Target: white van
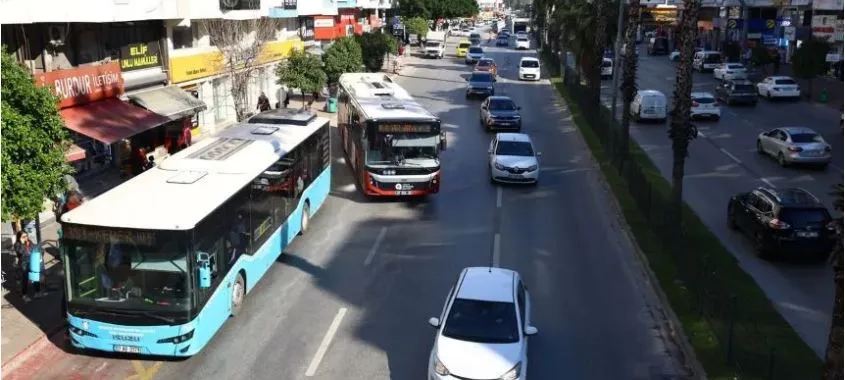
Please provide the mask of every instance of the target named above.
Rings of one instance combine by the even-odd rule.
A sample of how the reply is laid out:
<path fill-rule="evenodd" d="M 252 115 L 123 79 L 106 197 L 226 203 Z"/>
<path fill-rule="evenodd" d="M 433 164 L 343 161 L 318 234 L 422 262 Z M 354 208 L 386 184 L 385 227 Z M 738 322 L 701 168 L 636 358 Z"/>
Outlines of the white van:
<path fill-rule="evenodd" d="M 639 90 L 631 104 L 631 115 L 635 121 L 646 120 L 658 120 L 663 121 L 667 118 L 668 106 L 667 98 L 662 92 L 655 90 Z"/>
<path fill-rule="evenodd" d="M 693 60 L 693 68 L 700 72 L 707 71 L 711 71 L 719 67 L 722 63 L 722 54 L 717 51 L 700 51 L 695 53 Z"/>

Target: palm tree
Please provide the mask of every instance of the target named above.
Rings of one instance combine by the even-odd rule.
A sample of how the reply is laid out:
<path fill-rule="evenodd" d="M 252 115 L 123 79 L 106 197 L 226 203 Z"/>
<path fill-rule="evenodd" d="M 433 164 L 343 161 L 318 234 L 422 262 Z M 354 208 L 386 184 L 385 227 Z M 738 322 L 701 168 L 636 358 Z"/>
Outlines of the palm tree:
<path fill-rule="evenodd" d="M 825 357 L 826 359 L 822 376 L 822 380 L 826 380 L 843 379 L 843 332 L 843 289 L 845 282 L 843 279 L 843 243 L 841 238 L 837 240 L 835 248 L 830 257 L 834 271 L 834 281 L 836 289 L 834 305 L 832 313 L 831 324 Z M 833 195 L 834 197 L 834 209 L 840 213 L 843 211 L 843 184 L 839 184 L 834 187 Z M 836 219 L 836 229 L 841 235 L 842 229 L 842 217 Z"/>
<path fill-rule="evenodd" d="M 630 130 L 630 104 L 633 101 L 637 91 L 637 84 L 636 80 L 637 74 L 638 53 L 636 47 L 636 35 L 640 20 L 640 11 L 639 0 L 628 1 L 628 10 L 624 41 L 624 47 L 625 45 L 621 87 L 623 102 L 623 111 L 621 117 L 621 122 L 622 130 L 620 144 L 620 152 L 619 162 L 624 162 L 628 155 Z"/>
<path fill-rule="evenodd" d="M 672 175 L 672 184 L 669 215 L 670 219 L 669 226 L 677 230 L 667 236 L 674 236 L 675 240 L 671 243 L 673 251 L 680 250 L 681 244 L 679 244 L 682 231 L 683 184 L 685 169 L 685 161 L 688 154 L 688 147 L 690 142 L 697 137 L 697 131 L 690 118 L 692 83 L 693 76 L 692 65 L 700 0 L 684 0 L 684 6 L 681 20 L 679 37 L 680 45 L 680 58 L 677 70 L 670 121 L 669 137 L 672 141 L 673 158 Z"/>

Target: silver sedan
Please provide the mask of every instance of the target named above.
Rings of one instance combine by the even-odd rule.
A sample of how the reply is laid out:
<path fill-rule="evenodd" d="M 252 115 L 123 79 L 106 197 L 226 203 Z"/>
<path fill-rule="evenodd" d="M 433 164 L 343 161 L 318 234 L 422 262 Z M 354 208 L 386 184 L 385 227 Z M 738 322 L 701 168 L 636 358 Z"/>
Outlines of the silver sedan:
<path fill-rule="evenodd" d="M 793 164 L 804 164 L 821 166 L 823 168 L 829 164 L 832 158 L 831 147 L 820 134 L 807 127 L 784 127 L 771 130 L 758 135 L 756 147 L 758 153 L 773 156 L 778 162 L 783 167 Z"/>

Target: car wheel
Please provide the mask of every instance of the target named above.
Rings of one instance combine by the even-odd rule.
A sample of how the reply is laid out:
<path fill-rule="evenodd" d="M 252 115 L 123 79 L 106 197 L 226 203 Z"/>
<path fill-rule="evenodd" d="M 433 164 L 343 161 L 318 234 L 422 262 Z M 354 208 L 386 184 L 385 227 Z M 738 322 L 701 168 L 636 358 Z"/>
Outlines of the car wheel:
<path fill-rule="evenodd" d="M 765 151 L 762 145 L 761 141 L 758 140 L 756 144 L 756 149 L 758 154 L 763 155 L 765 154 Z"/>
<path fill-rule="evenodd" d="M 308 201 L 304 202 L 301 218 L 301 223 L 299 235 L 304 235 L 307 231 L 309 227 L 310 223 L 310 205 Z"/>
<path fill-rule="evenodd" d="M 238 315 L 242 307 L 245 293 L 245 282 L 243 276 L 239 274 L 234 282 L 231 287 L 232 291 L 231 296 L 231 310 L 230 314 L 233 318 Z"/>
<path fill-rule="evenodd" d="M 786 162 L 785 157 L 782 152 L 780 153 L 778 153 L 777 160 L 778 160 L 778 164 L 782 167 L 787 167 L 788 165 L 787 160 Z"/>
<path fill-rule="evenodd" d="M 727 225 L 730 230 L 736 230 L 738 229 L 738 225 L 736 224 L 736 220 L 734 208 L 733 206 L 729 206 L 728 208 L 727 217 Z"/>

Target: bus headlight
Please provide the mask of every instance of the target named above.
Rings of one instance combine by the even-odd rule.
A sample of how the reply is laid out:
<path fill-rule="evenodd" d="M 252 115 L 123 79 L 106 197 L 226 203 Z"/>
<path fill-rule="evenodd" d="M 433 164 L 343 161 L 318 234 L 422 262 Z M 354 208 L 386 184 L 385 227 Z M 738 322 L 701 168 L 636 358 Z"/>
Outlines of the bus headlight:
<path fill-rule="evenodd" d="M 82 329 L 76 327 L 72 325 L 68 325 L 68 329 L 70 333 L 78 336 L 87 337 L 85 336 L 90 337 L 97 338 L 97 335 L 94 334 Z"/>
<path fill-rule="evenodd" d="M 181 335 L 169 338 L 161 339 L 156 342 L 160 344 L 168 343 L 179 344 L 185 342 L 189 340 L 193 337 L 194 333 L 194 329 L 190 331 Z"/>
<path fill-rule="evenodd" d="M 389 169 L 384 169 L 386 170 L 382 170 L 382 174 L 385 175 L 395 175 L 397 171 Z"/>

